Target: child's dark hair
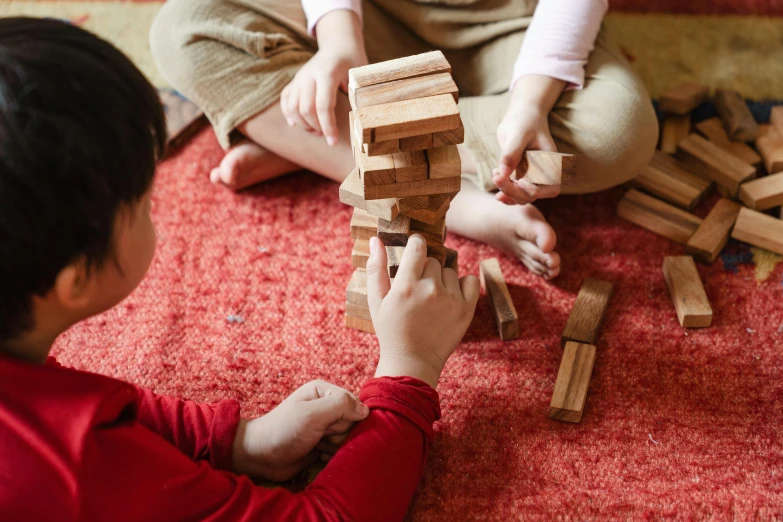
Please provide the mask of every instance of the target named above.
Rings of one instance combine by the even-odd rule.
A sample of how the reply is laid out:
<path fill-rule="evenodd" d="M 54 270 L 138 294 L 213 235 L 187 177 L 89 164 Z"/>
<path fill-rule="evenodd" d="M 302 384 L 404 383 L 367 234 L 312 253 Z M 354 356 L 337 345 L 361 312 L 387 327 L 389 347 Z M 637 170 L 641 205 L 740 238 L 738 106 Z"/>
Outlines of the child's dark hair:
<path fill-rule="evenodd" d="M 0 342 L 14 337 L 32 327 L 32 296 L 46 294 L 53 286 L 57 274 L 70 263 L 83 257 L 88 267 L 97 268 L 113 256 L 113 236 L 117 215 L 138 203 L 151 186 L 157 160 L 163 153 L 166 137 L 165 117 L 156 91 L 133 64 L 113 46 L 89 32 L 57 20 L 26 18 L 0 18 Z"/>

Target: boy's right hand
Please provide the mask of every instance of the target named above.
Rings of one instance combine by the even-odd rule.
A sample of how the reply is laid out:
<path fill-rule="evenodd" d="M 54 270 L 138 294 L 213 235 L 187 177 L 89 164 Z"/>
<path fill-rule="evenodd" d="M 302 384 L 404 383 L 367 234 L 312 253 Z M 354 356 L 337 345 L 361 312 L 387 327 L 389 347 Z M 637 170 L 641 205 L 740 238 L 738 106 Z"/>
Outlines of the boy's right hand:
<path fill-rule="evenodd" d="M 474 275 L 459 279 L 456 272 L 450 268 L 442 269 L 437 261 L 426 256 L 426 242 L 422 236 L 414 235 L 408 240 L 393 284 L 391 284 L 387 269 L 386 249 L 378 238 L 372 238 L 370 244 L 371 254 L 367 264 L 368 296 L 371 315 L 380 346 L 380 358 L 375 376 L 410 376 L 421 380 L 435 388 L 446 361 L 460 343 L 473 317 L 479 294 L 479 281 Z"/>

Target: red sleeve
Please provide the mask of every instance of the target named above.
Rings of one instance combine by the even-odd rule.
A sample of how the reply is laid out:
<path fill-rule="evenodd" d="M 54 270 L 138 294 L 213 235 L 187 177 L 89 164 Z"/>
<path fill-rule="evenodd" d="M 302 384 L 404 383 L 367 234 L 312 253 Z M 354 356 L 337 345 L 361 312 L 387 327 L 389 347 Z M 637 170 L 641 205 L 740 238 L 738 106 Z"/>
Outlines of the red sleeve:
<path fill-rule="evenodd" d="M 432 424 L 439 416 L 438 396 L 434 390 L 422 382 L 407 378 L 385 378 L 370 380 L 362 389 L 361 398 L 372 410 L 369 418 L 356 426 L 346 443 L 309 488 L 297 495 L 282 488 L 267 489 L 255 486 L 248 478 L 213 469 L 204 461 L 194 462 L 146 428 L 134 422 L 113 425 L 93 431 L 86 442 L 79 480 L 82 503 L 79 519 L 88 520 L 208 520 L 212 521 L 265 520 L 368 520 L 379 521 L 403 519 L 424 467 L 427 449 L 433 437 Z"/>

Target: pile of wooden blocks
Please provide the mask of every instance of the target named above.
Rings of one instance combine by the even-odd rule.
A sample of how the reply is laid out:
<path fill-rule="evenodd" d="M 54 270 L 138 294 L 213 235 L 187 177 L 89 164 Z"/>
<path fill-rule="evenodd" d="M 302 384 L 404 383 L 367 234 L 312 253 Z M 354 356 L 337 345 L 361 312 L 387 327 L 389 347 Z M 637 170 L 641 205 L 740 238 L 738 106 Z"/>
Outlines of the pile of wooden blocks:
<path fill-rule="evenodd" d="M 389 274 L 394 278 L 405 246 L 411 234 L 420 234 L 426 239 L 429 256 L 456 270 L 457 252 L 443 246 L 446 235 L 445 215 L 461 184 L 461 161 L 456 145 L 464 141 L 464 130 L 457 105 L 458 89 L 451 75 L 451 67 L 441 52 L 436 51 L 356 68 L 349 71 L 349 97 L 352 109 L 350 116 L 351 139 L 356 167 L 340 187 L 340 201 L 354 208 L 351 224 L 351 236 L 354 241 L 352 263 L 355 268 L 347 288 L 345 322 L 348 327 L 374 333 L 367 298 L 366 264 L 369 257 L 369 239 L 375 235 L 382 240 L 387 249 Z"/>
<path fill-rule="evenodd" d="M 783 177 L 783 106 L 773 108 L 769 125 L 757 125 L 744 100 L 735 92 L 717 89 L 712 99 L 720 116 L 697 123 L 692 130 L 690 112 L 708 98 L 708 87 L 685 82 L 661 96 L 659 108 L 666 114 L 661 129 L 660 150 L 631 184 L 632 188 L 619 202 L 617 212 L 620 217 L 684 245 L 688 254 L 705 263 L 713 263 L 731 237 L 783 256 L 783 207 Z M 693 260 L 674 257 L 664 260 L 663 270 L 681 325 L 687 327 L 710 326 L 712 314 Z M 690 211 L 710 193 L 714 186 L 722 197 L 702 219 Z"/>

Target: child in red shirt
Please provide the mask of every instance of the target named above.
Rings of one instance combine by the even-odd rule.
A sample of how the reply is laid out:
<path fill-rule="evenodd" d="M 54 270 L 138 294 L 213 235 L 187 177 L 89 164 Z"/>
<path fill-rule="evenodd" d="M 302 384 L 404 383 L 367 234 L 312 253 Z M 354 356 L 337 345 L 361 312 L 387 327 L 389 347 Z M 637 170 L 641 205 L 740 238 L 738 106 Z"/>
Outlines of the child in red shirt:
<path fill-rule="evenodd" d="M 478 296 L 476 277 L 462 278 L 426 256 L 426 244 L 420 236 L 411 237 L 393 285 L 388 278 L 384 246 L 374 237 L 367 269 L 370 307 L 380 346 L 378 369 L 357 396 L 321 380 L 304 385 L 268 414 L 254 420 L 241 419 L 236 400 L 207 405 L 158 395 L 112 378 L 61 367 L 48 355 L 55 338 L 72 325 L 116 305 L 142 281 L 155 250 L 155 232 L 150 217 L 150 192 L 156 163 L 165 145 L 164 116 L 155 90 L 119 51 L 90 33 L 55 20 L 9 18 L 0 20 L 0 297 L 0 521 L 139 520 L 143 521 L 326 520 L 402 520 L 419 481 L 440 409 L 436 386 L 443 366 L 462 338 L 472 318 Z M 250 478 L 289 479 L 324 454 L 332 459 L 315 481 L 302 493 L 256 487 Z"/>

